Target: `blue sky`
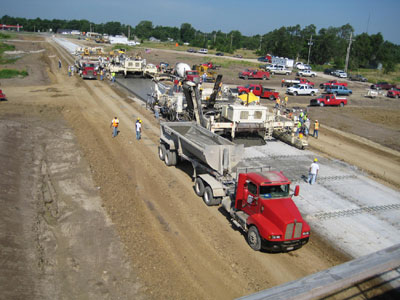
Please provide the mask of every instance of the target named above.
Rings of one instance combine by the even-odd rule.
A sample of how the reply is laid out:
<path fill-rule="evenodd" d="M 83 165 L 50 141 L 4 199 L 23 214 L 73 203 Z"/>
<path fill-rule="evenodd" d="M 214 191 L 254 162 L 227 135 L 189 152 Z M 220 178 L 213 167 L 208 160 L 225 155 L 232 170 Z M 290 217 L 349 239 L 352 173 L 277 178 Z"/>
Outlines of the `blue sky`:
<path fill-rule="evenodd" d="M 86 19 L 95 23 L 104 23 L 110 21 L 117 21 L 135 26 L 142 20 L 152 21 L 154 25 L 173 26 L 179 27 L 184 22 L 190 23 L 194 28 L 206 32 L 217 30 L 228 32 L 232 30 L 238 30 L 245 35 L 263 34 L 283 26 L 292 26 L 298 24 L 302 27 L 312 24 L 317 25 L 317 30 L 331 26 L 338 27 L 349 22 L 358 34 L 368 31 L 370 35 L 381 31 L 385 39 L 400 45 L 400 0 L 333 0 L 329 1 L 321 0 L 237 0 L 144 0 L 140 1 L 134 0 L 16 0 L 10 1 L 2 0 L 0 16 L 7 15 L 15 17 L 57 19 Z"/>

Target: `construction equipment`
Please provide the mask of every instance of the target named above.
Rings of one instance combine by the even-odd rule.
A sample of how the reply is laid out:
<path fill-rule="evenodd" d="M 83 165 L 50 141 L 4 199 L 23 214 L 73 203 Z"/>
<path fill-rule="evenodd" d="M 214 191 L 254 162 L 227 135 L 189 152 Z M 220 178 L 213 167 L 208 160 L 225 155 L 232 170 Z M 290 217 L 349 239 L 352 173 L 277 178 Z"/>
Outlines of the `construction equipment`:
<path fill-rule="evenodd" d="M 215 82 L 216 77 L 216 73 L 215 71 L 211 71 L 209 67 L 205 65 L 193 65 L 192 70 L 196 70 L 199 74 L 200 77 L 202 77 L 204 73 L 207 75 L 206 78 L 206 82 Z"/>
<path fill-rule="evenodd" d="M 159 157 L 168 166 L 178 165 L 179 159 L 189 161 L 193 167 L 194 189 L 197 195 L 203 198 L 204 203 L 209 206 L 221 204 L 230 217 L 232 224 L 244 231 L 247 235 L 248 244 L 254 250 L 266 249 L 270 251 L 288 251 L 300 248 L 308 242 L 310 234 L 310 227 L 301 215 L 290 195 L 290 181 L 281 172 L 273 171 L 269 168 L 259 167 L 250 162 L 242 161 L 243 145 L 235 144 L 193 122 L 169 122 L 160 124 L 160 144 L 158 149 Z M 296 186 L 294 196 L 299 195 L 299 186 Z"/>

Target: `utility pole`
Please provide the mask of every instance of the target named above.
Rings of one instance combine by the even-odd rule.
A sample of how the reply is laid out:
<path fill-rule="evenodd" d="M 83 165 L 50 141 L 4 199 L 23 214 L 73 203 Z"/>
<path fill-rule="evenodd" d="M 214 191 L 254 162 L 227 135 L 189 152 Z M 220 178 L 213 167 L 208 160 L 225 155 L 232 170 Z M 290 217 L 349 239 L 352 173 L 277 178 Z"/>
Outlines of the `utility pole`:
<path fill-rule="evenodd" d="M 307 63 L 308 65 L 310 60 L 311 46 L 313 45 L 312 38 L 312 34 L 308 43 L 309 47 L 308 58 Z"/>
<path fill-rule="evenodd" d="M 232 49 L 233 38 L 233 34 L 231 34 L 231 38 L 230 49 Z"/>
<path fill-rule="evenodd" d="M 345 70 L 344 70 L 347 74 L 348 68 L 349 58 L 350 52 L 352 41 L 352 33 L 351 31 L 350 36 L 349 45 L 348 45 L 345 64 Z"/>
<path fill-rule="evenodd" d="M 130 25 L 128 25 L 128 41 L 130 38 Z"/>
<path fill-rule="evenodd" d="M 259 50 L 261 51 L 262 35 L 261 37 L 260 35 L 260 43 Z"/>

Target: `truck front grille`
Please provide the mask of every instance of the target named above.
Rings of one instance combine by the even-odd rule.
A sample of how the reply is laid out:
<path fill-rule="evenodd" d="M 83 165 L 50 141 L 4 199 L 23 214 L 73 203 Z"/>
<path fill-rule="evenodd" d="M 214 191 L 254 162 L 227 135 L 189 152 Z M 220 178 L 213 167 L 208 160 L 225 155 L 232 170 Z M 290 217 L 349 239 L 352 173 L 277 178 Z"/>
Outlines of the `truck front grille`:
<path fill-rule="evenodd" d="M 285 240 L 295 238 L 300 238 L 302 233 L 302 223 L 289 223 L 286 227 L 285 236 Z"/>
<path fill-rule="evenodd" d="M 289 223 L 286 228 L 285 236 L 285 240 L 293 238 L 292 237 L 293 233 L 294 223 Z"/>

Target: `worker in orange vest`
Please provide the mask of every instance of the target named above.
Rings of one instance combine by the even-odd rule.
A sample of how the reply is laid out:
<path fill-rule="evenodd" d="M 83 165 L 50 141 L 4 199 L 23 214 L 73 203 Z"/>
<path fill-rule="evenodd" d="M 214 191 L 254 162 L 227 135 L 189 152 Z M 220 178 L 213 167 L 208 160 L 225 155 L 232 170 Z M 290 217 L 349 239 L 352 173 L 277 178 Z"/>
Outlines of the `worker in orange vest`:
<path fill-rule="evenodd" d="M 114 117 L 114 118 L 111 123 L 110 127 L 113 127 L 113 132 L 112 137 L 116 137 L 118 133 L 118 131 L 119 121 L 117 117 Z"/>

